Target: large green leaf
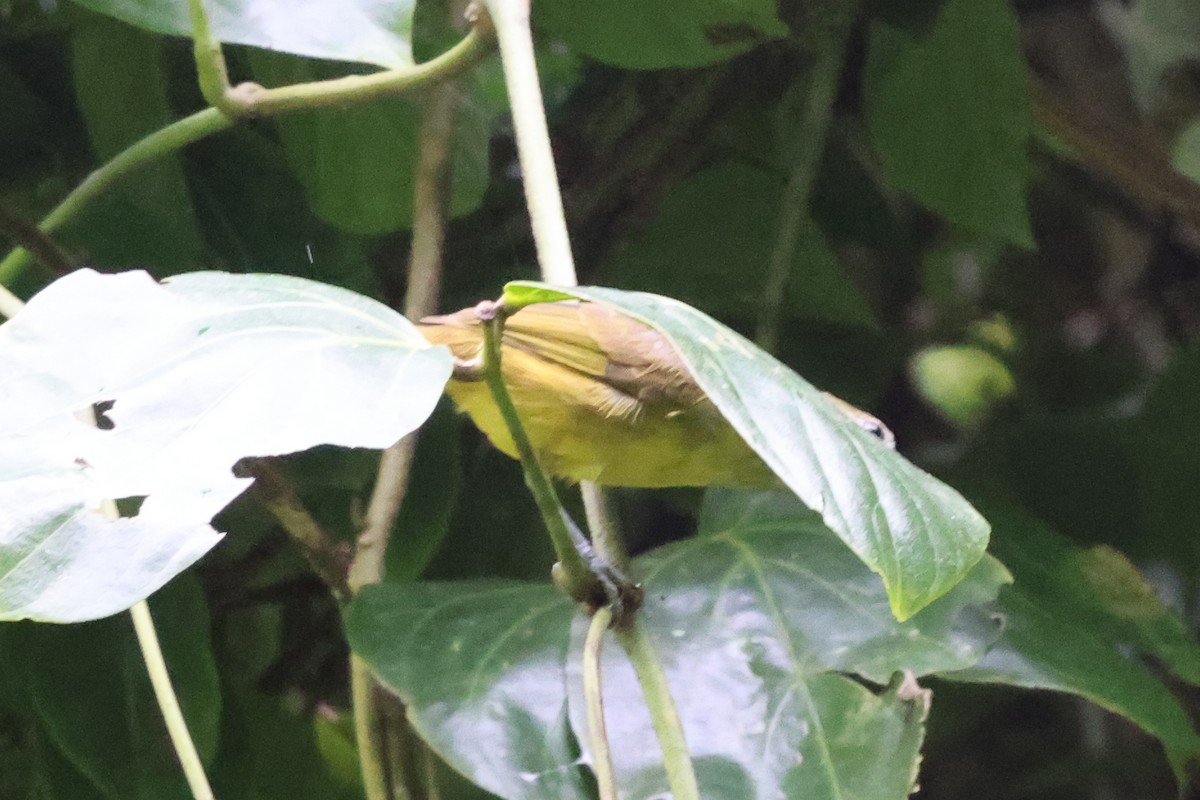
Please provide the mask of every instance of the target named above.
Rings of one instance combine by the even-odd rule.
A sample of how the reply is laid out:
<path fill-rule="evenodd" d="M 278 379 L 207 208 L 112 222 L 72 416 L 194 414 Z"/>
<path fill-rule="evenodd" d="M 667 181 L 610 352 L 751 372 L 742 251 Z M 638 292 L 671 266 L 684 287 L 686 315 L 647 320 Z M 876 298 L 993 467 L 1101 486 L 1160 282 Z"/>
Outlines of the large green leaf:
<path fill-rule="evenodd" d="M 642 320 L 667 335 L 703 390 L 742 437 L 790 489 L 811 508 L 820 512 L 824 521 L 873 570 L 882 576 L 895 616 L 906 619 L 952 588 L 979 561 L 987 545 L 989 525 L 959 493 L 916 467 L 848 419 L 826 396 L 754 344 L 689 305 L 655 295 L 592 287 L 563 289 L 532 282 L 514 282 L 505 287 L 505 297 L 518 304 L 571 297 L 608 304 Z"/>
<path fill-rule="evenodd" d="M 450 358 L 444 350 L 431 348 L 401 315 L 376 302 L 334 287 L 282 276 L 193 273 L 159 286 L 143 273 L 103 276 L 85 269 L 52 284 L 0 330 L 0 509 L 0 619 L 84 620 L 114 614 L 146 596 L 209 550 L 219 540 L 208 520 L 249 484 L 230 472 L 240 457 L 285 454 L 323 443 L 355 447 L 386 447 L 421 423 L 431 412 L 450 373 Z M 98 510 L 102 498 L 145 498 L 136 515 L 109 522 Z M 115 403 L 107 414 L 111 430 L 97 430 L 79 416 L 97 402 Z"/>
<path fill-rule="evenodd" d="M 1200 647 L 1181 619 L 1162 605 L 1153 588 L 1122 555 L 1107 547 L 1078 550 L 1042 523 L 1011 507 L 988 509 L 996 525 L 996 547 L 1013 570 L 1017 581 L 1000 595 L 1000 608 L 1006 620 L 1005 632 L 994 648 L 974 667 L 945 675 L 948 679 L 1003 683 L 1075 693 L 1133 721 L 1162 742 L 1177 776 L 1183 779 L 1189 766 L 1200 760 L 1200 739 L 1183 706 L 1144 659 L 1152 658 L 1183 680 L 1200 686 Z"/>
<path fill-rule="evenodd" d="M 71 626 L 16 625 L 8 642 L 20 655 L 12 661 L 24 680 L 24 689 L 41 724 L 55 748 L 105 796 L 113 800 L 141 797 L 186 798 L 188 794 L 150 685 L 128 616 Z M 209 617 L 199 585 L 184 579 L 171 585 L 155 598 L 153 609 L 162 647 L 191 734 L 203 761 L 209 763 L 215 754 L 221 713 L 221 694 L 209 636 Z"/>
<path fill-rule="evenodd" d="M 162 64 L 163 39 L 105 17 L 82 13 L 70 39 L 75 92 L 97 163 L 105 163 L 139 140 L 176 119 L 168 101 L 167 76 Z M 91 210 L 82 226 L 73 226 L 90 264 L 103 264 L 111 268 L 166 263 L 188 268 L 201 262 L 202 246 L 178 153 L 169 153 L 144 166 L 134 181 L 121 182 L 106 193 L 102 206 Z"/>
<path fill-rule="evenodd" d="M 707 168 L 681 181 L 664 199 L 646 229 L 617 248 L 605 266 L 605 281 L 632 289 L 657 292 L 712 309 L 714 313 L 753 317 L 758 309 L 772 249 L 778 236 L 785 182 L 783 176 L 746 163 L 728 161 Z M 869 328 L 877 325 L 871 308 L 837 259 L 812 219 L 806 216 L 797 222 L 804 232 L 799 237 L 787 285 L 786 310 L 796 316 Z"/>
<path fill-rule="evenodd" d="M 317 109 L 281 116 L 274 121 L 294 172 L 304 186 L 313 210 L 324 220 L 352 233 L 380 234 L 411 226 L 421 106 L 414 98 L 395 97 L 349 108 Z M 489 178 L 488 137 L 498 109 L 480 100 L 478 85 L 465 82 L 473 91 L 460 106 L 454 125 L 450 213 L 456 216 L 475 210 L 481 200 Z M 256 79 L 268 87 L 332 78 L 344 73 L 329 66 L 269 52 L 257 52 L 250 55 Z"/>
<path fill-rule="evenodd" d="M 757 494 L 714 491 L 705 507 L 701 536 L 656 550 L 633 565 L 648 592 L 641 618 L 665 667 L 706 798 L 731 798 L 794 798 L 903 798 L 909 791 L 921 736 L 921 710 L 892 692 L 878 696 L 838 673 L 851 672 L 884 683 L 899 669 L 921 673 L 974 664 L 1001 630 L 988 606 L 1008 574 L 994 559 L 984 559 L 958 587 L 906 623 L 893 618 L 883 586 L 811 513 L 785 492 Z M 506 798 L 584 797 L 574 741 L 585 738 L 577 670 L 583 621 L 551 587 L 516 583 L 473 582 L 367 587 L 353 603 L 345 620 L 351 645 L 405 701 L 415 728 L 449 763 L 492 792 Z M 638 687 L 613 643 L 605 651 L 605 681 L 609 728 L 626 797 L 651 797 L 667 788 Z M 566 726 L 567 703 L 574 739 Z"/>
<path fill-rule="evenodd" d="M 281 4 L 256 2 L 252 0 L 224 0 L 218 3 L 206 2 L 205 7 L 214 33 L 220 41 L 248 45 L 313 57 L 375 64 L 391 68 L 412 64 L 411 40 L 413 0 L 382 2 L 375 0 L 345 0 L 341 3 L 322 0 L 298 0 Z M 189 16 L 187 0 L 76 0 L 80 5 L 157 33 L 190 37 L 193 29 Z"/>
<path fill-rule="evenodd" d="M 700 66 L 724 60 L 743 52 L 765 40 L 787 36 L 788 29 L 779 18 L 774 0 L 688 0 L 684 2 L 648 3 L 637 0 L 610 0 L 604 3 L 579 3 L 572 0 L 538 0 L 534 5 L 534 20 L 539 28 L 564 40 L 575 49 L 599 61 L 616 66 L 634 69 Z"/>
<path fill-rule="evenodd" d="M 1025 199 L 1028 138 L 1032 129 L 1026 91 L 1026 77 L 1015 12 L 1005 0 L 944 0 L 932 28 L 915 32 L 877 21 L 873 24 L 865 78 L 865 108 L 868 125 L 889 177 L 923 203 L 952 222 L 976 232 L 1026 246 L 1034 244 Z"/>

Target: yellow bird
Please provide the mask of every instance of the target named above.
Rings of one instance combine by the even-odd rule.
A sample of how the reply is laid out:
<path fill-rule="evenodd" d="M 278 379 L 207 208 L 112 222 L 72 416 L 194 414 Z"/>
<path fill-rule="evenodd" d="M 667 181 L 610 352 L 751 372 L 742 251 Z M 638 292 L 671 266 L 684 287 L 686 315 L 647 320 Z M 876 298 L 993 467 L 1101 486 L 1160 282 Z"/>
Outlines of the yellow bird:
<path fill-rule="evenodd" d="M 776 483 L 771 471 L 724 418 L 698 385 L 668 339 L 657 331 L 609 306 L 594 302 L 564 301 L 525 306 L 506 320 L 502 340 L 502 375 L 542 467 L 552 475 L 575 482 L 585 480 L 611 486 L 648 487 L 724 485 L 758 487 Z M 446 391 L 499 450 L 516 459 L 516 447 L 484 380 L 457 371 Z M 453 314 L 423 318 L 418 327 L 430 343 L 447 345 L 460 363 L 479 358 L 483 348 L 483 331 L 474 307 Z M 873 417 L 833 397 L 850 418 L 890 443 L 891 432 Z"/>

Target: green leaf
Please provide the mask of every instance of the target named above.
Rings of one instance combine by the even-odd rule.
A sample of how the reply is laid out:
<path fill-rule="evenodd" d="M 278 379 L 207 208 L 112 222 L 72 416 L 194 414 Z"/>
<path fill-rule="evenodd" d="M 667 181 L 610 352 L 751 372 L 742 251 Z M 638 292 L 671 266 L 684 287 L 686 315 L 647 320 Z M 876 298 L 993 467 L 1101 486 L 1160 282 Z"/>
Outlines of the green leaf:
<path fill-rule="evenodd" d="M 873 23 L 865 77 L 866 119 L 888 175 L 896 184 L 949 221 L 978 233 L 1032 248 L 1033 240 L 1026 204 L 1027 142 L 1032 128 L 1026 91 L 1026 77 L 1015 12 L 1005 0 L 945 0 L 931 28 L 916 33 L 877 20 Z"/>
<path fill-rule="evenodd" d="M 163 40 L 109 18 L 86 14 L 83 24 L 76 25 L 70 40 L 75 92 L 97 162 L 107 162 L 140 139 L 176 120 L 167 98 L 167 76 L 163 67 Z M 202 263 L 203 247 L 178 153 L 167 154 L 140 169 L 135 180 L 121 182 L 106 193 L 102 208 L 95 209 L 73 227 L 88 255 L 88 263 L 117 267 L 169 263 L 185 269 Z"/>
<path fill-rule="evenodd" d="M 582 800 L 591 797 L 568 725 L 563 667 L 573 605 L 551 586 L 493 581 L 455 583 L 389 584 L 364 587 L 346 613 L 346 632 L 352 647 L 404 701 L 414 729 L 445 760 L 483 788 L 509 800 L 543 798 Z"/>
<path fill-rule="evenodd" d="M 765 41 L 786 36 L 789 30 L 778 17 L 775 0 L 691 0 L 687 2 L 647 3 L 636 0 L 610 0 L 602 4 L 580 3 L 569 0 L 537 0 L 534 10 L 534 22 L 540 30 L 564 40 L 573 48 L 601 62 L 630 69 L 652 69 L 701 66 L 728 59 Z"/>
<path fill-rule="evenodd" d="M 606 281 L 631 289 L 656 292 L 711 309 L 715 314 L 754 317 L 759 306 L 772 251 L 778 236 L 785 183 L 782 176 L 749 164 L 729 161 L 703 170 L 681 181 L 663 200 L 655 216 L 640 235 L 623 243 L 604 266 Z M 806 216 L 797 222 L 801 229 L 788 280 L 785 310 L 798 317 L 871 328 L 877 326 L 872 310 L 836 258 L 814 221 Z"/>
<path fill-rule="evenodd" d="M 1053 689 L 1080 695 L 1134 722 L 1161 741 L 1178 778 L 1183 781 L 1189 766 L 1200 760 L 1200 739 L 1183 706 L 1144 659 L 1153 658 L 1185 681 L 1200 685 L 1200 647 L 1181 619 L 1162 605 L 1153 588 L 1122 555 L 1107 547 L 1078 550 L 1045 525 L 1013 508 L 988 509 L 996 525 L 995 546 L 1016 575 L 1013 587 L 1001 593 L 999 606 L 1007 622 L 999 643 L 974 667 L 945 675 L 948 679 L 1005 683 L 1034 688 Z"/>
<path fill-rule="evenodd" d="M 131 624 L 127 616 L 72 626 L 16 626 L 14 644 L 22 654 L 18 662 L 36 713 L 54 746 L 106 796 L 114 800 L 141 797 L 186 798 L 188 794 L 148 680 Z M 201 590 L 196 583 L 186 580 L 174 583 L 157 597 L 152 607 L 163 650 L 189 729 L 203 761 L 210 762 L 216 750 L 221 711 L 221 695 L 209 634 L 209 618 Z"/>
<path fill-rule="evenodd" d="M 952 488 L 925 473 L 857 425 L 815 388 L 743 337 L 690 306 L 665 297 L 593 287 L 560 290 L 586 300 L 605 303 L 634 316 L 667 336 L 691 371 L 693 377 L 733 427 L 792 491 L 814 510 L 869 567 L 882 576 L 895 615 L 905 620 L 954 586 L 978 562 L 986 547 L 989 529 L 986 521 Z M 528 281 L 507 284 L 504 296 L 518 298 L 526 290 L 543 291 L 548 287 Z"/>
<path fill-rule="evenodd" d="M 919 706 L 887 692 L 879 696 L 837 673 L 850 672 L 885 683 L 896 670 L 935 671 L 975 663 L 1001 631 L 989 607 L 1008 574 L 994 559 L 984 559 L 958 587 L 905 624 L 894 620 L 883 587 L 814 515 L 789 494 L 718 491 L 708 497 L 698 537 L 662 548 L 635 561 L 634 569 L 647 588 L 647 603 L 640 617 L 664 665 L 706 797 L 735 799 L 789 797 L 902 797 L 910 789 L 923 716 Z M 568 700 L 575 739 L 585 739 L 577 668 L 585 621 L 550 586 L 489 582 L 368 586 L 351 605 L 345 623 L 350 644 L 405 701 L 415 728 L 449 763 L 492 792 L 506 798 L 581 797 L 577 753 L 562 716 Z M 647 798 L 667 789 L 641 694 L 618 647 L 606 646 L 604 678 L 609 725 L 625 796 Z"/>
<path fill-rule="evenodd" d="M 274 120 L 293 170 L 305 189 L 315 213 L 328 222 L 352 233 L 381 234 L 411 226 L 421 107 L 414 98 L 395 97 L 346 108 L 316 109 L 278 117 Z M 460 106 L 454 125 L 450 213 L 458 217 L 478 207 L 489 180 L 488 141 L 496 109 L 470 95 Z M 275 53 L 253 51 L 249 57 L 258 81 L 269 87 L 340 77 L 344 70 Z"/>
<path fill-rule="evenodd" d="M 1129 4 L 1110 0 L 1096 4 L 1097 17 L 1104 23 L 1123 52 L 1130 90 L 1144 112 L 1153 109 L 1161 79 L 1166 72 L 1187 62 L 1200 59 L 1200 12 L 1191 0 L 1135 0 Z"/>
<path fill-rule="evenodd" d="M 961 428 L 975 430 L 982 426 L 996 408 L 1013 394 L 1016 388 L 1015 379 L 1004 362 L 983 348 L 965 344 L 923 348 L 910 361 L 910 373 L 915 387 L 925 400 L 946 418 Z"/>
<path fill-rule="evenodd" d="M 381 304 L 337 288 L 286 276 L 192 273 L 161 287 L 142 272 L 105 276 L 84 269 L 52 284 L 0 329 L 0 453 L 0 506 L 8 510 L 0 528 L 0 618 L 75 621 L 97 618 L 128 608 L 191 564 L 219 540 L 208 521 L 249 484 L 230 471 L 240 457 L 284 454 L 325 443 L 354 447 L 386 447 L 421 423 L 431 412 L 451 371 L 445 350 L 432 348 L 404 318 Z M 98 510 L 101 499 L 146 498 L 136 515 L 110 522 Z M 100 401 L 116 403 L 106 414 L 112 430 L 95 429 L 78 415 Z"/>
<path fill-rule="evenodd" d="M 374 64 L 389 68 L 399 68 L 412 64 L 411 40 L 413 0 L 379 3 L 372 0 L 349 0 L 333 3 L 322 0 L 302 0 L 280 5 L 256 3 L 252 0 L 224 0 L 204 3 L 214 35 L 222 42 L 249 45 L 312 57 Z M 186 0 L 76 0 L 80 5 L 156 33 L 190 37 L 193 29 Z"/>

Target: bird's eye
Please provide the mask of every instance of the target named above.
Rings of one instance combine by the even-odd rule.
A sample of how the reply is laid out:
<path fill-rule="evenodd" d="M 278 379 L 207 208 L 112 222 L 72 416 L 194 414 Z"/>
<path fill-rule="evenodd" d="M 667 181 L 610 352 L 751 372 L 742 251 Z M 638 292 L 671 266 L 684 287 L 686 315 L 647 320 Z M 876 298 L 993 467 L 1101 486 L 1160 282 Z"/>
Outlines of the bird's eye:
<path fill-rule="evenodd" d="M 895 448 L 895 440 L 894 435 L 890 429 L 876 418 L 859 420 L 859 425 L 869 433 L 879 439 L 887 446 L 891 448 Z"/>

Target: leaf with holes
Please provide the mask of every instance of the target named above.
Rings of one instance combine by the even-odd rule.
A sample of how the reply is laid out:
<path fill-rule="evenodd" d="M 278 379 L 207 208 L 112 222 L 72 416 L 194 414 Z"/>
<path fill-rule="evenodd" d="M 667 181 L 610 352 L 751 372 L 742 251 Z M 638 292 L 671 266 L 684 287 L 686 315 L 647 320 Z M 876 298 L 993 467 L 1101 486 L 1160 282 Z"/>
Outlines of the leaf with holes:
<path fill-rule="evenodd" d="M 101 617 L 126 609 L 194 562 L 219 540 L 208 521 L 249 485 L 230 470 L 241 457 L 285 454 L 325 443 L 354 447 L 387 447 L 429 416 L 451 371 L 449 354 L 429 346 L 401 315 L 372 300 L 338 288 L 286 276 L 192 273 L 159 285 L 143 272 L 105 276 L 83 269 L 52 284 L 0 331 L 0 619 L 32 618 L 63 623 Z M 130 499 L 128 517 L 107 520 L 99 508 L 105 499 Z M 93 403 L 103 410 L 101 430 L 87 422 Z"/>

